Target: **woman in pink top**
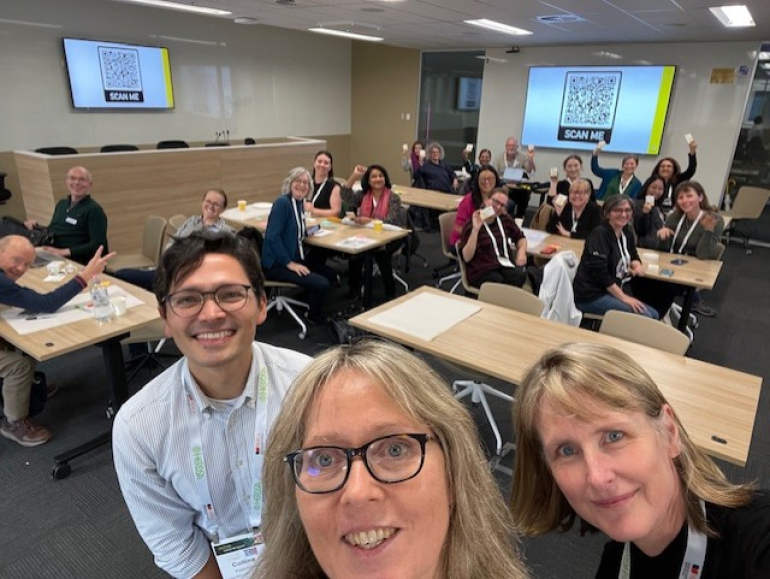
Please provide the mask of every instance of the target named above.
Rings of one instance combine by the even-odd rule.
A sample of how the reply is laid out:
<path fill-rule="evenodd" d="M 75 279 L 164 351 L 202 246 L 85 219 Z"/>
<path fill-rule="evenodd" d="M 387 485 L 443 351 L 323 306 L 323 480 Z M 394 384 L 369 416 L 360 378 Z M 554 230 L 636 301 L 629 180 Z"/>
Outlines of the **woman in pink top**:
<path fill-rule="evenodd" d="M 457 208 L 457 214 L 449 240 L 453 253 L 456 244 L 460 237 L 465 224 L 471 219 L 473 212 L 485 206 L 485 200 L 489 198 L 493 190 L 501 185 L 498 173 L 492 165 L 482 165 L 476 174 L 470 185 L 471 192 L 464 196 Z"/>

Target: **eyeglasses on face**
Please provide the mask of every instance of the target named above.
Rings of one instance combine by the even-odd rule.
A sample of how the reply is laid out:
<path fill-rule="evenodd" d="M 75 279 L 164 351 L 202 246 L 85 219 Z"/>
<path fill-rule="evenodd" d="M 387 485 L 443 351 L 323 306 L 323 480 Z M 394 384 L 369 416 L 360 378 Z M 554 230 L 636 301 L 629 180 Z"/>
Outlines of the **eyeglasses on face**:
<path fill-rule="evenodd" d="M 507 205 L 507 201 L 505 201 L 499 200 L 495 198 L 490 199 L 493 205 L 498 208 L 505 208 Z"/>
<path fill-rule="evenodd" d="M 240 284 L 229 284 L 218 287 L 215 291 L 205 292 L 192 289 L 179 291 L 169 294 L 162 299 L 162 303 L 167 304 L 176 315 L 183 318 L 188 318 L 198 315 L 202 310 L 207 297 L 212 298 L 223 311 L 234 312 L 243 308 L 248 300 L 249 291 L 253 286 Z"/>
<path fill-rule="evenodd" d="M 206 207 L 214 208 L 215 209 L 219 209 L 224 208 L 224 205 L 221 203 L 208 201 L 204 201 L 203 205 Z"/>
<path fill-rule="evenodd" d="M 387 484 L 398 483 L 414 478 L 421 470 L 424 463 L 426 443 L 436 437 L 426 434 L 405 433 L 389 435 L 375 439 L 357 448 L 347 448 L 335 446 L 316 446 L 298 450 L 286 455 L 284 460 L 290 467 L 294 481 L 301 490 L 313 494 L 321 494 L 334 492 L 342 488 L 348 479 L 353 459 L 357 456 L 361 458 L 368 471 L 376 481 Z"/>
<path fill-rule="evenodd" d="M 614 208 L 610 210 L 611 213 L 618 214 L 631 214 L 633 211 L 633 209 L 629 207 L 625 207 L 627 208 Z"/>

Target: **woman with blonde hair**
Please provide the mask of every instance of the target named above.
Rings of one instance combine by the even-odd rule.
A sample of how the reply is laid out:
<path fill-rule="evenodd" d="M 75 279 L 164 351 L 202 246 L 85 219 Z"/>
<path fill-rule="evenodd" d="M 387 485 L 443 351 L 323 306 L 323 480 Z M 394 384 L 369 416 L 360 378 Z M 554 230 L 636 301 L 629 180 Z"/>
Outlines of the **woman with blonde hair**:
<path fill-rule="evenodd" d="M 468 411 L 454 399 L 446 383 L 425 363 L 399 346 L 377 341 L 362 341 L 348 347 L 337 347 L 318 356 L 295 381 L 273 426 L 265 458 L 263 527 L 265 544 L 255 577 L 269 579 L 343 579 L 382 576 L 416 579 L 424 577 L 448 579 L 526 578 L 512 522 L 484 458 L 477 431 Z"/>
<path fill-rule="evenodd" d="M 770 497 L 746 484 L 732 484 L 707 455 L 693 444 L 677 415 L 648 374 L 625 353 L 603 344 L 565 344 L 544 354 L 527 373 L 517 393 L 513 416 L 517 447 L 510 509 L 519 527 L 526 535 L 541 535 L 557 529 L 568 530 L 579 516 L 582 530 L 598 529 L 613 539 L 605 548 L 596 578 L 679 577 L 750 579 L 770 576 Z"/>

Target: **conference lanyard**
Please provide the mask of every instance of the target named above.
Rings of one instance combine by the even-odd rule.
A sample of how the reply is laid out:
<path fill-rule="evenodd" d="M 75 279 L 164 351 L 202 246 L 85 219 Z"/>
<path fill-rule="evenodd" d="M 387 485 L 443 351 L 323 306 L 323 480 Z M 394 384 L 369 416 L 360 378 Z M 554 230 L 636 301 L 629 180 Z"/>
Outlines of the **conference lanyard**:
<path fill-rule="evenodd" d="M 674 250 L 676 239 L 679 234 L 683 224 L 686 218 L 686 214 L 683 215 L 679 221 L 672 240 L 670 251 L 674 253 L 683 254 L 687 242 L 698 224 L 703 214 L 702 209 L 688 230 L 680 246 L 678 252 Z"/>
<path fill-rule="evenodd" d="M 624 192 L 633 179 L 633 174 L 625 183 L 624 185 L 623 180 L 621 175 L 619 178 L 619 187 L 618 185 L 619 194 L 624 194 Z"/>
<path fill-rule="evenodd" d="M 495 219 L 503 241 L 503 249 L 504 255 L 501 254 L 497 244 L 496 239 L 491 230 L 486 222 L 484 224 L 487 233 L 491 239 L 498 262 L 505 267 L 516 267 L 510 259 L 510 255 L 508 249 L 508 244 L 504 242 L 506 239 L 504 230 L 499 216 Z"/>
<path fill-rule="evenodd" d="M 299 210 L 297 201 L 292 198 L 290 199 L 293 210 L 297 227 L 298 246 L 301 261 L 305 259 L 303 244 L 302 242 L 305 237 L 306 231 L 306 224 L 304 215 L 304 211 L 300 212 Z"/>
<path fill-rule="evenodd" d="M 314 206 L 317 199 L 320 195 L 324 188 L 327 182 L 326 178 L 318 187 L 312 198 L 311 203 Z"/>
<path fill-rule="evenodd" d="M 688 524 L 688 534 L 687 545 L 683 561 L 678 575 L 678 579 L 699 579 L 702 575 L 707 547 L 707 536 L 703 533 L 694 529 Z M 618 579 L 630 579 L 630 544 L 625 542 Z M 705 517 L 706 516 L 704 501 L 700 501 L 701 508 Z"/>
<path fill-rule="evenodd" d="M 250 395 L 256 404 L 256 414 L 254 426 L 254 449 L 255 455 L 252 479 L 251 505 L 249 520 L 252 528 L 257 529 L 261 522 L 262 498 L 262 485 L 261 476 L 266 448 L 268 424 L 268 381 L 267 370 L 262 352 L 258 347 L 255 347 L 258 369 L 257 392 L 251 391 Z M 201 426 L 201 416 L 192 393 L 194 387 L 189 382 L 189 376 L 185 372 L 184 381 L 190 415 L 190 453 L 197 491 L 202 509 L 206 516 L 206 528 L 215 543 L 219 542 L 219 521 L 210 490 L 202 443 Z"/>
<path fill-rule="evenodd" d="M 573 208 L 571 211 L 572 221 L 572 225 L 570 231 L 571 233 L 575 233 L 577 229 L 578 224 L 579 216 L 577 216 Z"/>
<path fill-rule="evenodd" d="M 629 281 L 630 277 L 629 273 L 630 267 L 630 253 L 627 246 L 627 239 L 624 233 L 622 231 L 620 235 L 617 239 L 618 248 L 621 255 L 621 266 L 620 273 L 622 273 L 621 282 L 621 286 Z"/>

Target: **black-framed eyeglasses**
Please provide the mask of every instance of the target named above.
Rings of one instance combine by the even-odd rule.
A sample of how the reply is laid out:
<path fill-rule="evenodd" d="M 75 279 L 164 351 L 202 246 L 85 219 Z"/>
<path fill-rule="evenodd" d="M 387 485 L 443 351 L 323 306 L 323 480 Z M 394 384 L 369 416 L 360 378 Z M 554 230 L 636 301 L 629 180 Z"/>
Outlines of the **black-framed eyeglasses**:
<path fill-rule="evenodd" d="M 498 208 L 503 208 L 507 207 L 507 201 L 501 201 L 497 199 L 493 198 L 489 198 L 494 206 Z"/>
<path fill-rule="evenodd" d="M 249 291 L 253 286 L 241 284 L 228 284 L 219 287 L 213 291 L 203 292 L 193 289 L 183 290 L 169 294 L 162 299 L 162 303 L 166 303 L 177 316 L 187 318 L 198 315 L 202 310 L 207 297 L 212 298 L 223 311 L 234 312 L 243 308 L 248 300 Z"/>
<path fill-rule="evenodd" d="M 421 471 L 424 463 L 426 442 L 437 439 L 432 435 L 415 433 L 405 433 L 379 437 L 357 448 L 347 448 L 335 446 L 316 446 L 298 450 L 285 456 L 284 461 L 289 465 L 295 482 L 300 489 L 311 494 L 321 494 L 334 492 L 342 488 L 348 479 L 353 459 L 357 456 L 361 457 L 368 471 L 375 480 L 388 484 L 403 482 L 413 478 Z"/>

